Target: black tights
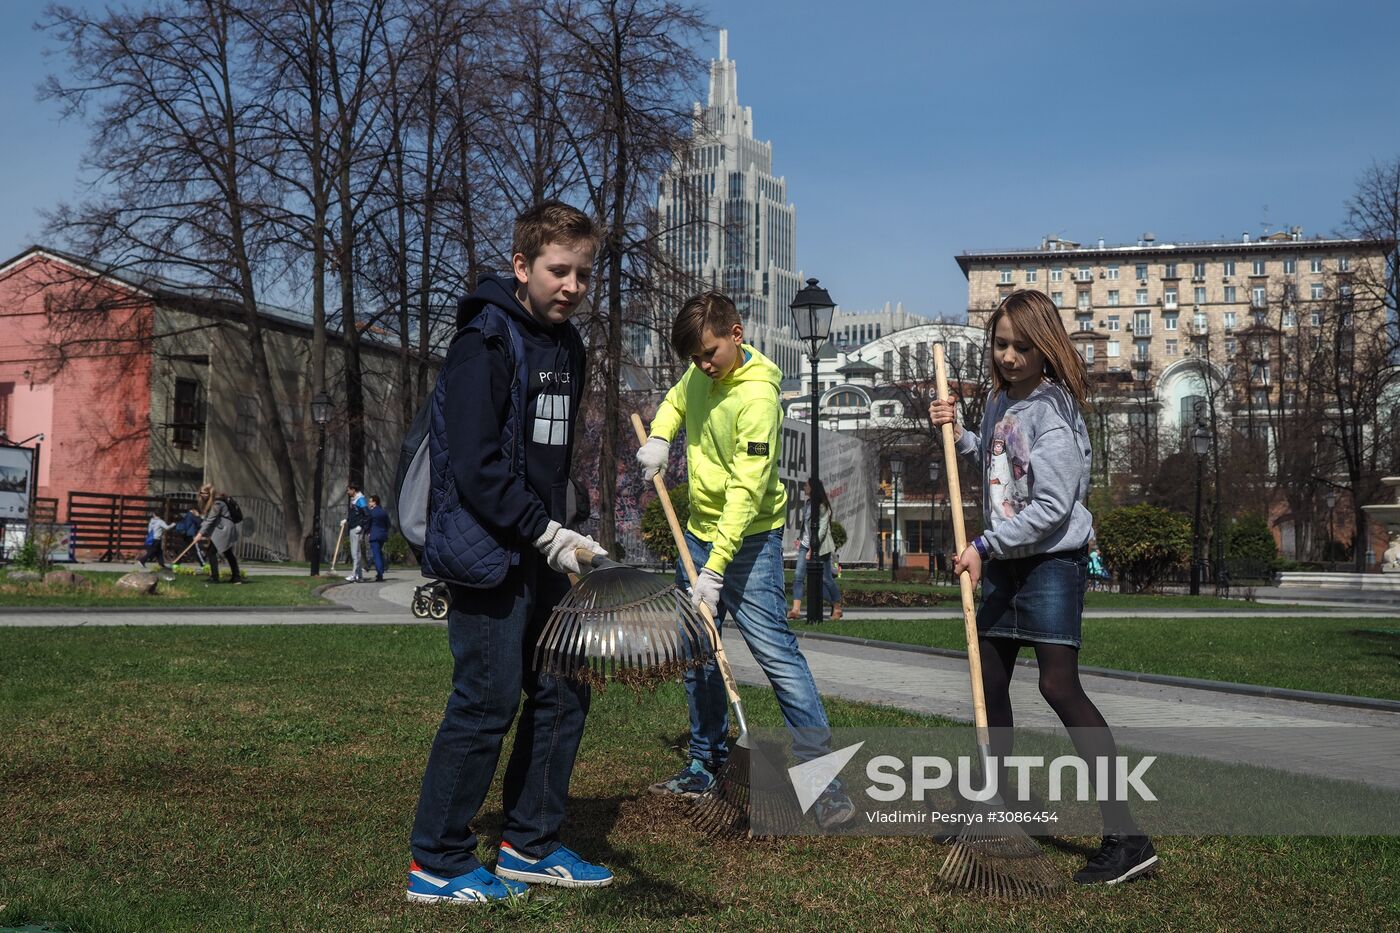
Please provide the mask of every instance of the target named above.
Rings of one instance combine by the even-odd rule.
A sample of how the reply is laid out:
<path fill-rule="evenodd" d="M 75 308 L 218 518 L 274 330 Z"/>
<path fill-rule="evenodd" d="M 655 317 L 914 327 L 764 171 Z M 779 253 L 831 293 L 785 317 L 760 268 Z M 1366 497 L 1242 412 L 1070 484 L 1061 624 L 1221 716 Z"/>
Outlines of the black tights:
<path fill-rule="evenodd" d="M 1069 731 L 1079 756 L 1089 762 L 1091 775 L 1097 774 L 1092 762 L 1101 757 L 1109 761 L 1108 788 L 1116 787 L 1117 777 L 1116 744 L 1103 716 L 1083 690 L 1078 671 L 1078 649 L 1068 645 L 1033 643 L 1039 669 L 1039 687 L 1042 695 Z M 1024 643 L 1012 638 L 983 638 L 979 640 L 982 665 L 983 687 L 991 736 L 991 754 L 1003 762 L 1012 752 L 1013 713 L 1009 693 L 1011 679 L 1015 671 L 1017 654 Z M 1098 801 L 1106 832 L 1135 832 L 1136 828 L 1127 803 L 1110 799 Z M 1003 799 L 1010 799 L 1007 769 L 1001 767 L 998 776 Z"/>

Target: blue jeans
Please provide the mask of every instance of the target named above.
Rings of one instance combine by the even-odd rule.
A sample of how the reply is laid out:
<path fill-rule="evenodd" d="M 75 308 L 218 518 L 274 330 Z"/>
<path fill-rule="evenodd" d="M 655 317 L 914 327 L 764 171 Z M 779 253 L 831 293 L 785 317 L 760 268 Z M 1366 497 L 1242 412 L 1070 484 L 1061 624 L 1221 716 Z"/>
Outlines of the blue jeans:
<path fill-rule="evenodd" d="M 386 542 L 378 540 L 370 540 L 370 547 L 371 553 L 376 572 L 376 576 L 382 577 L 387 565 L 383 551 L 383 547 Z"/>
<path fill-rule="evenodd" d="M 590 702 L 590 689 L 564 679 L 533 672 L 534 646 L 548 615 L 569 589 L 567 578 L 549 569 L 531 548 L 498 587 L 488 590 L 451 586 L 447 635 L 454 660 L 453 689 L 428 758 L 411 838 L 412 855 L 425 870 L 449 878 L 479 868 L 473 823 L 490 787 L 504 740 L 525 692 L 524 708 L 502 783 L 503 839 L 529 858 L 544 858 L 560 846 L 558 831 L 563 820 L 569 783 Z"/>
<path fill-rule="evenodd" d="M 832 555 L 828 554 L 819 558 L 822 565 L 822 590 L 824 599 L 833 604 L 841 602 L 841 593 L 834 579 L 832 568 Z M 804 598 L 808 572 L 808 561 L 806 548 L 799 545 L 795 569 L 793 589 L 793 599 L 798 602 Z"/>
<path fill-rule="evenodd" d="M 809 667 L 786 620 L 785 588 L 782 561 L 782 530 L 747 536 L 724 573 L 717 623 L 721 627 L 726 614 L 732 613 L 749 649 L 771 683 L 786 724 L 793 737 L 793 752 L 798 761 L 807 761 L 828 753 L 831 728 Z M 686 675 L 685 684 L 691 724 L 690 757 L 716 767 L 727 757 L 729 721 L 726 691 L 717 664 L 712 661 Z M 687 530 L 685 539 L 698 571 L 708 558 L 712 544 L 700 540 Z M 677 580 L 686 586 L 683 567 L 677 567 Z"/>

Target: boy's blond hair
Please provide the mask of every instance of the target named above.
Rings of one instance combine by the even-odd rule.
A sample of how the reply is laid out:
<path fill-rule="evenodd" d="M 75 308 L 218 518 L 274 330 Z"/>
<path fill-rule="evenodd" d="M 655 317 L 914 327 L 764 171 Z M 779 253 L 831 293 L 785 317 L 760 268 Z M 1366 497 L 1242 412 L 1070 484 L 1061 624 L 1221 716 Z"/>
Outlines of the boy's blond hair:
<path fill-rule="evenodd" d="M 549 243 L 562 243 L 572 246 L 584 241 L 595 248 L 599 238 L 596 226 L 588 215 L 576 208 L 557 200 L 549 200 L 541 203 L 523 212 L 515 222 L 512 243 L 512 254 L 522 254 L 527 264 L 532 263 Z"/>
<path fill-rule="evenodd" d="M 707 332 L 719 335 L 727 334 L 733 326 L 743 323 L 736 307 L 729 297 L 719 291 L 707 291 L 688 299 L 682 307 L 672 325 L 671 344 L 673 349 L 680 358 L 689 358 L 700 347 Z"/>

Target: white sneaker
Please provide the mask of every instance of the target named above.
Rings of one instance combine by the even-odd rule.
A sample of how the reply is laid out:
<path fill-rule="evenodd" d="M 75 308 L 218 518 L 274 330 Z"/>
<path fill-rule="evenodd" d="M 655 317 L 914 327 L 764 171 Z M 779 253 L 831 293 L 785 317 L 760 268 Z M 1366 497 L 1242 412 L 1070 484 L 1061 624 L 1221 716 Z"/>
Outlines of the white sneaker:
<path fill-rule="evenodd" d="M 345 580 L 348 582 L 360 582 L 362 579 L 352 574 L 345 576 Z"/>

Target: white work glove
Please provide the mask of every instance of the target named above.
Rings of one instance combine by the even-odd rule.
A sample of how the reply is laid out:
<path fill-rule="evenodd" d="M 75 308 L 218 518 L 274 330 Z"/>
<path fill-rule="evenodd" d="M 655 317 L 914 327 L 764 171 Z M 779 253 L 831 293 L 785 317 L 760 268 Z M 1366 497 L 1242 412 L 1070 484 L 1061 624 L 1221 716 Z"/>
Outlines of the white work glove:
<path fill-rule="evenodd" d="M 701 570 L 692 588 L 692 604 L 698 610 L 702 604 L 708 607 L 712 617 L 717 615 L 724 576 L 708 568 Z"/>
<path fill-rule="evenodd" d="M 661 437 L 649 437 L 645 444 L 638 451 L 636 456 L 637 462 L 641 465 L 644 478 L 649 481 L 659 474 L 664 471 L 669 461 L 670 443 Z"/>
<path fill-rule="evenodd" d="M 580 548 L 598 555 L 606 555 L 605 549 L 590 537 L 563 527 L 558 521 L 550 521 L 545 532 L 533 542 L 534 546 L 546 559 L 549 566 L 556 571 L 568 574 L 577 574 L 581 572 L 576 552 Z"/>

